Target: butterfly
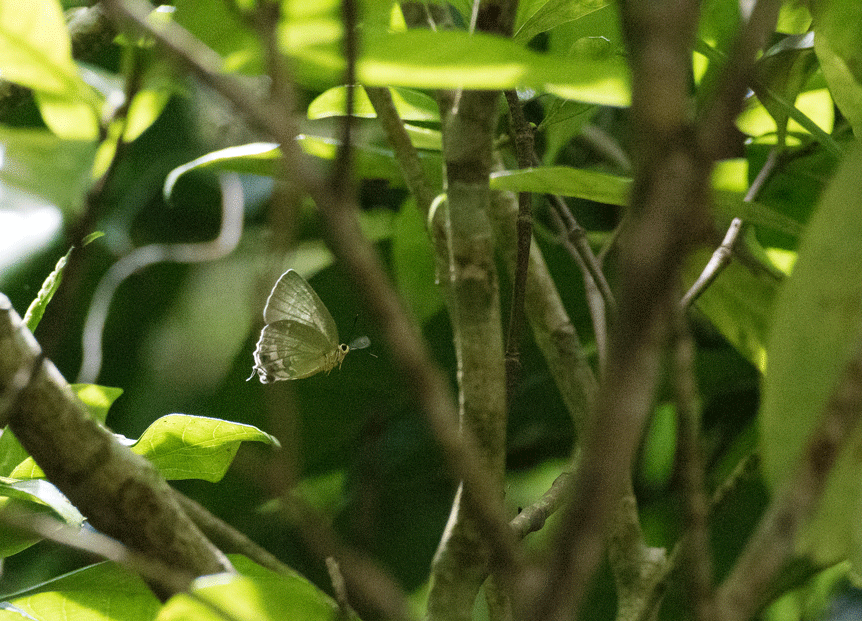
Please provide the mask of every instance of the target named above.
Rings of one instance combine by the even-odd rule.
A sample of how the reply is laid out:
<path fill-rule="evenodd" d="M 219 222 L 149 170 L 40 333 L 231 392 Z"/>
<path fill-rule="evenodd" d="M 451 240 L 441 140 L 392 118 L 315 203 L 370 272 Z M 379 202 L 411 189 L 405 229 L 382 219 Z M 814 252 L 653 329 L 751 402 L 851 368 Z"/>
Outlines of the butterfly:
<path fill-rule="evenodd" d="M 264 309 L 265 323 L 253 354 L 255 363 L 249 381 L 256 371 L 262 384 L 267 384 L 276 381 L 306 378 L 322 371 L 328 372 L 340 365 L 352 347 L 340 342 L 337 327 L 334 320 L 318 295 L 296 271 L 290 269 L 280 276 L 269 296 Z M 366 337 L 361 337 L 352 344 L 353 349 L 367 348 L 371 341 Z"/>

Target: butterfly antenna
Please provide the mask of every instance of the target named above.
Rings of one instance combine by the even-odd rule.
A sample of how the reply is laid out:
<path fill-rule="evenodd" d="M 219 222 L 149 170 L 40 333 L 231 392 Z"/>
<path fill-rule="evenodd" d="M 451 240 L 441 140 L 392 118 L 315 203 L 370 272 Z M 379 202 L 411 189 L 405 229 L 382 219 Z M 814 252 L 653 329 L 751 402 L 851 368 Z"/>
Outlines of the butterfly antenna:
<path fill-rule="evenodd" d="M 346 342 L 351 350 L 357 350 L 366 348 L 370 346 L 370 339 L 366 336 L 361 336 L 355 338 L 348 338 Z M 358 320 L 359 314 L 357 313 L 351 328 L 348 334 L 351 337 L 355 332 L 355 328 Z"/>

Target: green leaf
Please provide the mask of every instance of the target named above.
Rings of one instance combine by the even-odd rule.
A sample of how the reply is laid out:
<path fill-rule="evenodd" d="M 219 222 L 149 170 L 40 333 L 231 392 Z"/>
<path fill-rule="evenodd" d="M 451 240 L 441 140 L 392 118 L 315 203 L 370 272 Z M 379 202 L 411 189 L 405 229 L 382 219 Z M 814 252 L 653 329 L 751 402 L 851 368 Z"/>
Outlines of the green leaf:
<path fill-rule="evenodd" d="M 624 107 L 630 104 L 629 72 L 624 59 L 613 54 L 600 59 L 592 56 L 572 57 L 532 52 L 512 40 L 479 33 L 472 34 L 461 31 L 412 31 L 368 36 L 364 43 L 364 51 L 357 64 L 358 77 L 364 84 L 385 86 L 394 85 L 418 88 L 508 89 L 530 87 L 552 92 L 564 98 L 603 105 Z"/>
<path fill-rule="evenodd" d="M 732 261 L 717 278 L 696 300 L 695 305 L 743 357 L 763 372 L 766 366 L 766 352 L 770 315 L 778 287 L 776 280 L 765 274 L 754 274 L 736 261 Z M 694 283 L 712 255 L 713 250 L 699 249 L 690 256 L 684 269 L 684 284 L 687 288 Z"/>
<path fill-rule="evenodd" d="M 131 449 L 154 463 L 164 477 L 169 480 L 198 479 L 214 482 L 221 480 L 231 463 L 242 441 L 257 441 L 279 446 L 277 439 L 253 426 L 216 419 L 178 414 L 172 414 L 160 418 L 148 427 Z"/>
<path fill-rule="evenodd" d="M 814 21 L 814 47 L 828 85 L 837 106 L 850 123 L 858 139 L 862 134 L 862 4 L 855 0 L 825 0 L 812 5 Z"/>
<path fill-rule="evenodd" d="M 42 470 L 7 429 L 0 437 L 0 455 L 4 456 L 1 473 L 5 472 L 16 478 L 23 479 L 39 479 L 45 476 Z M 91 384 L 74 384 L 70 387 L 77 397 L 82 401 L 90 415 L 104 425 L 110 406 L 122 393 L 122 389 Z"/>
<path fill-rule="evenodd" d="M 175 596 L 168 601 L 159 613 L 156 621 L 223 621 L 225 617 L 216 611 L 221 610 L 237 621 L 283 621 L 287 610 L 291 621 L 335 621 L 342 618 L 338 607 L 332 599 L 301 576 L 277 574 L 264 569 L 244 559 L 232 556 L 231 560 L 240 574 L 217 574 L 200 578 L 193 583 L 192 591 L 202 602 L 183 594 Z"/>
<path fill-rule="evenodd" d="M 125 130 L 122 137 L 125 142 L 132 142 L 152 125 L 162 112 L 170 99 L 172 93 L 166 89 L 157 90 L 153 89 L 146 89 L 136 93 L 129 106 L 125 122 Z"/>
<path fill-rule="evenodd" d="M 40 504 L 51 509 L 53 513 L 67 524 L 79 528 L 83 523 L 85 518 L 54 485 L 47 481 L 38 479 L 20 480 L 0 478 L 0 494 L 5 497 L 18 499 Z"/>
<path fill-rule="evenodd" d="M 795 468 L 803 448 L 848 360 L 858 346 L 862 327 L 862 231 L 862 149 L 857 146 L 847 158 L 827 188 L 801 242 L 794 270 L 778 296 L 768 352 L 769 362 L 763 388 L 763 401 L 760 413 L 761 448 L 766 479 L 774 487 L 787 478 Z M 830 564 L 857 551 L 861 541 L 858 516 L 860 489 L 859 471 L 862 439 L 857 436 L 846 447 L 834 468 L 816 514 L 799 538 L 798 552 L 810 555 L 817 563 Z"/>
<path fill-rule="evenodd" d="M 90 243 L 104 236 L 106 234 L 101 231 L 95 231 L 89 234 L 84 237 L 81 243 L 82 246 L 86 246 Z"/>
<path fill-rule="evenodd" d="M 0 5 L 0 75 L 7 80 L 35 90 L 35 100 L 48 127 L 58 136 L 72 140 L 95 140 L 98 135 L 98 120 L 101 100 L 93 89 L 84 82 L 71 55 L 71 44 L 60 4 L 57 0 L 4 0 Z"/>
<path fill-rule="evenodd" d="M 109 409 L 115 400 L 123 394 L 123 390 L 119 388 L 102 386 L 94 384 L 72 384 L 71 387 L 76 396 L 83 402 L 92 417 L 102 423 L 105 423 Z"/>
<path fill-rule="evenodd" d="M 432 98 L 424 94 L 410 89 L 400 88 L 389 88 L 396 109 L 401 119 L 405 121 L 439 122 L 439 111 L 436 101 Z M 346 87 L 338 86 L 327 90 L 312 101 L 308 106 L 307 113 L 309 119 L 317 119 L 335 116 L 342 116 L 346 114 Z M 376 118 L 376 113 L 364 89 L 356 88 L 354 92 L 353 115 L 364 118 Z"/>
<path fill-rule="evenodd" d="M 496 190 L 517 192 L 526 191 L 537 193 L 548 193 L 575 197 L 602 203 L 622 206 L 628 204 L 628 195 L 633 181 L 629 178 L 562 166 L 552 166 L 511 171 L 505 171 L 492 174 L 490 184 L 492 189 Z"/>
<path fill-rule="evenodd" d="M 32 89 L 61 95 L 75 92 L 80 81 L 77 67 L 72 59 L 70 40 L 59 0 L 4 0 L 0 5 L 0 71 L 4 79 Z"/>
<path fill-rule="evenodd" d="M 564 23 L 574 21 L 592 12 L 603 8 L 609 4 L 608 0 L 535 0 L 531 2 L 518 3 L 518 16 L 513 37 L 515 41 L 526 43 L 538 34 L 556 27 Z"/>
<path fill-rule="evenodd" d="M 0 434 L 0 476 L 10 476 L 29 456 L 15 437 L 11 431 L 6 427 Z"/>
<path fill-rule="evenodd" d="M 64 140 L 44 130 L 0 127 L 0 143 L 5 147 L 4 156 L 0 165 L 0 181 L 42 197 L 66 212 L 80 209 L 83 197 L 91 184 L 90 173 L 97 148 L 93 142 Z"/>
<path fill-rule="evenodd" d="M 492 173 L 490 183 L 491 189 L 516 192 L 525 191 L 537 193 L 549 193 L 575 197 L 602 203 L 621 206 L 628 205 L 628 195 L 632 182 L 630 178 L 592 171 L 562 166 L 552 166 Z M 772 228 L 793 235 L 798 235 L 802 228 L 796 221 L 769 207 L 758 203 L 745 201 L 742 193 L 717 190 L 713 192 L 713 202 L 718 213 L 729 221 L 734 217 L 740 217 L 750 224 Z"/>
<path fill-rule="evenodd" d="M 244 145 L 231 147 L 209 153 L 176 168 L 170 172 L 165 181 L 163 192 L 166 201 L 170 202 L 172 193 L 177 180 L 184 174 L 192 170 L 212 168 L 234 172 L 255 174 L 265 176 L 271 176 L 275 174 L 276 170 L 275 162 L 281 157 L 281 151 L 277 143 L 252 143 Z"/>
<path fill-rule="evenodd" d="M 72 527 L 80 528 L 84 521 L 84 517 L 80 513 L 57 488 L 47 481 L 35 479 L 29 480 L 19 480 L 11 478 L 0 477 L 0 512 L 20 510 L 61 520 Z M 4 521 L 0 520 L 0 559 L 16 554 L 41 540 L 41 537 L 23 532 L 13 527 L 9 527 Z"/>
<path fill-rule="evenodd" d="M 150 621 L 155 618 L 160 606 L 158 599 L 140 578 L 116 564 L 104 562 L 81 569 L 44 583 L 20 595 L 10 597 L 8 601 L 28 616 L 23 618 L 20 613 L 0 610 L 0 621 L 29 619 L 40 621 L 91 621 L 96 618 L 102 621 Z"/>
<path fill-rule="evenodd" d="M 52 299 L 62 280 L 62 274 L 74 246 L 64 256 L 60 258 L 55 267 L 43 283 L 36 297 L 29 306 L 23 318 L 24 323 L 31 332 L 35 331 L 43 316 L 48 304 Z"/>
<path fill-rule="evenodd" d="M 260 45 L 249 20 L 242 19 L 242 15 L 229 4 L 219 0 L 176 0 L 172 19 L 188 30 L 223 58 L 223 68 L 227 71 L 234 71 L 252 74 L 261 73 L 263 66 Z"/>
<path fill-rule="evenodd" d="M 224 149 L 207 154 L 175 169 L 167 176 L 163 191 L 165 198 L 169 201 L 178 179 L 188 171 L 211 169 L 270 176 L 277 173 L 276 161 L 281 157 L 281 151 L 276 143 L 253 143 Z M 355 147 L 357 177 L 385 179 L 398 186 L 403 186 L 403 177 L 391 150 L 359 142 Z M 307 154 L 324 159 L 334 159 L 340 141 L 333 138 L 303 134 L 296 139 Z M 429 179 L 438 180 L 440 176 L 440 155 L 429 151 L 420 151 L 419 155 Z M 419 144 L 431 150 L 439 139 L 439 132 L 423 132 Z M 415 140 L 419 133 L 410 132 Z"/>
<path fill-rule="evenodd" d="M 399 290 L 420 323 L 423 324 L 443 308 L 443 301 L 439 288 L 435 283 L 435 264 L 425 224 L 425 219 L 419 211 L 413 200 L 408 200 L 400 209 L 395 221 L 395 232 L 392 248 L 392 256 L 395 278 Z"/>

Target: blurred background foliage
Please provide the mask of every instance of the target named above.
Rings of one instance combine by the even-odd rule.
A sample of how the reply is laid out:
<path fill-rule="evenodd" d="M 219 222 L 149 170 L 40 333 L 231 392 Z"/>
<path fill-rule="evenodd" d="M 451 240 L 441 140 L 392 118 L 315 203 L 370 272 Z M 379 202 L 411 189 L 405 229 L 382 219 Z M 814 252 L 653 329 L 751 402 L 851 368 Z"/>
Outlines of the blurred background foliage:
<path fill-rule="evenodd" d="M 103 336 L 103 360 L 97 383 L 123 389 L 106 422 L 114 431 L 135 438 L 158 417 L 175 411 L 253 424 L 279 438 L 297 472 L 280 472 L 270 447 L 244 446 L 223 482 L 180 481 L 175 485 L 326 589 L 330 583 L 321 560 L 308 555 L 296 532 L 272 510 L 270 493 L 279 477 L 294 477 L 298 491 L 331 519 L 346 541 L 376 557 L 409 591 L 421 590 L 455 492 L 426 425 L 400 385 L 374 326 L 366 321 L 351 286 L 325 246 L 312 204 L 302 205 L 292 250 L 276 254 L 268 212 L 274 184 L 259 161 L 240 177 L 245 197 L 243 234 L 237 248 L 225 258 L 199 264 L 156 263 L 128 277 L 113 296 Z M 76 266 L 35 334 L 65 377 L 74 382 L 83 361 L 82 331 L 99 280 L 116 259 L 143 245 L 203 242 L 217 236 L 222 221 L 217 174 L 203 168 L 179 177 L 168 203 L 162 189 L 171 170 L 222 148 L 262 141 L 220 97 L 192 79 L 172 74 L 156 49 L 126 45 L 104 45 L 83 67 L 119 88 L 131 62 L 138 63 L 142 84 L 163 95 L 150 100 L 152 124 L 124 147 L 95 212 L 86 215 L 72 198 L 94 155 L 91 141 L 44 144 L 17 132 L 46 127 L 33 97 L 4 113 L 1 141 L 24 160 L 31 178 L 58 185 L 38 198 L 7 183 L 1 187 L 0 288 L 22 314 L 61 255 L 66 253 L 82 221 L 105 236 L 76 252 Z M 706 296 L 693 312 L 710 486 L 716 487 L 755 446 L 759 394 L 758 347 L 762 348 L 774 282 L 740 273 L 717 302 Z M 359 181 L 363 222 L 437 359 L 455 384 L 456 367 L 450 329 L 436 284 L 424 223 L 399 178 L 383 139 L 374 119 L 362 119 L 358 124 L 358 145 L 372 155 L 360 160 Z M 348 355 L 341 369 L 300 381 L 264 386 L 248 378 L 265 298 L 277 275 L 290 266 L 305 274 L 331 312 L 344 340 L 367 333 L 373 346 Z M 507 504 L 511 515 L 540 496 L 565 466 L 574 442 L 572 424 L 539 351 L 528 339 L 522 356 L 522 382 L 512 401 L 509 420 Z M 798 125 L 783 133 L 768 110 L 752 97 L 740 124 L 740 151 L 720 187 L 745 191 L 779 139 L 792 147 L 757 199 L 764 208 L 804 226 L 836 161 L 834 152 Z M 625 164 L 587 136 L 600 135 L 624 147 L 627 133 L 626 109 L 525 90 L 521 93 L 545 163 L 626 176 Z M 639 456 L 635 480 L 649 544 L 671 547 L 679 534 L 679 500 L 675 484 L 675 413 L 667 387 L 659 398 Z M 339 71 L 321 69 L 337 52 L 341 34 L 337 2 L 285 1 L 285 37 L 296 73 L 298 109 L 304 109 L 338 81 Z M 247 1 L 177 0 L 172 17 L 225 57 L 225 67 L 266 88 L 258 37 L 236 13 Z M 529 20 L 530 3 L 523 3 L 523 37 L 535 51 L 569 50 L 607 60 L 623 54 L 613 4 L 593 1 L 587 9 L 547 31 Z M 579 336 L 597 360 L 581 274 L 557 238 L 545 199 L 535 195 L 535 233 Z M 768 500 L 765 485 L 753 474 L 714 515 L 712 531 L 718 578 L 728 569 Z M 736 2 L 711 0 L 706 3 L 692 90 L 704 98 L 740 19 Z M 11 592 L 87 561 L 43 542 L 5 561 L 0 593 Z M 836 140 L 849 139 L 849 125 L 836 110 L 815 62 L 798 79 L 807 117 Z M 622 207 L 574 197 L 566 200 L 597 249 L 605 242 L 622 217 Z M 813 581 L 765 615 L 771 619 L 815 618 L 842 572 L 834 570 L 819 592 Z M 757 226 L 756 241 L 779 264 L 793 259 L 799 236 L 786 227 Z M 613 619 L 614 594 L 606 568 L 597 577 L 584 619 Z M 338 130 L 337 103 L 301 125 L 311 149 Z M 809 25 L 802 4 L 786 2 L 780 39 L 804 33 Z M 390 2 L 363 2 L 367 22 L 390 25 Z M 662 615 L 669 620 L 679 618 L 680 594 L 670 591 Z M 439 181 L 439 146 L 422 151 L 429 168 Z M 509 300 L 510 282 L 501 268 L 502 300 Z M 438 130 L 433 119 L 415 122 L 416 130 Z M 802 58 L 811 46 L 779 51 Z M 544 534 L 530 535 L 527 545 L 542 546 Z M 689 272 L 695 275 L 710 253 L 706 250 Z"/>

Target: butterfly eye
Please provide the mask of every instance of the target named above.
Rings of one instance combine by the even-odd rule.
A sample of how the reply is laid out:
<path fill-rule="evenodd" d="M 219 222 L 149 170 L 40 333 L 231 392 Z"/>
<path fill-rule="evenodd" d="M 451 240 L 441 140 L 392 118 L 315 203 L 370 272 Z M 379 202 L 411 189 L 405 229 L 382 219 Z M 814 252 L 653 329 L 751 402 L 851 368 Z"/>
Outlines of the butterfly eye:
<path fill-rule="evenodd" d="M 339 347 L 340 351 L 345 354 L 349 351 L 350 347 L 346 344 L 343 343 L 339 345 Z"/>

